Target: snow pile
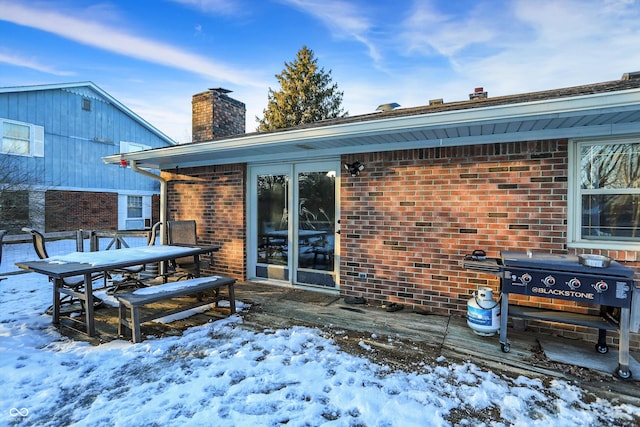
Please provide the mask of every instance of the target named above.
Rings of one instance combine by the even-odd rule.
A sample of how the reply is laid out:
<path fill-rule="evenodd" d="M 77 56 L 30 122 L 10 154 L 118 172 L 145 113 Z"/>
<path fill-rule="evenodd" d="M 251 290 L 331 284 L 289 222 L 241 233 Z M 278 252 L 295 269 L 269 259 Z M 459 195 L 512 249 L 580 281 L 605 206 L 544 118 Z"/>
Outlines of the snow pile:
<path fill-rule="evenodd" d="M 629 405 L 613 403 L 585 395 L 578 387 L 562 381 L 553 381 L 547 388 L 541 381 L 522 377 L 512 379 L 484 371 L 472 363 L 450 364 L 442 357 L 418 373 L 394 372 L 388 368 L 342 352 L 334 342 L 322 337 L 320 331 L 303 327 L 252 332 L 243 328 L 241 318 L 237 316 L 189 329 L 182 336 L 147 340 L 140 344 L 119 340 L 98 346 L 72 341 L 60 335 L 43 312 L 51 302 L 51 286 L 44 276 L 31 273 L 8 277 L 0 285 L 0 425 L 79 426 L 143 425 L 172 426 L 272 426 L 276 425 L 379 426 L 467 426 L 634 425 L 640 408 Z"/>

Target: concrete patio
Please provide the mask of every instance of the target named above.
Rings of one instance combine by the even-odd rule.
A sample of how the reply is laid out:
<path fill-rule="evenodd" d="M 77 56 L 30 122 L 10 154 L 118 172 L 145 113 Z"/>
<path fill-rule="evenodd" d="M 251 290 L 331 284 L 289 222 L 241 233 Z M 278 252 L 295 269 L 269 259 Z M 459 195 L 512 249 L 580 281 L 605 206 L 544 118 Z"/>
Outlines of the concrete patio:
<path fill-rule="evenodd" d="M 345 350 L 391 367 L 411 371 L 442 357 L 453 362 L 472 362 L 496 372 L 512 376 L 522 375 L 547 381 L 555 378 L 575 382 L 607 399 L 622 399 L 636 405 L 640 404 L 640 355 L 633 352 L 631 370 L 635 376 L 629 380 L 621 380 L 611 375 L 617 364 L 617 351 L 613 347 L 606 355 L 596 353 L 592 343 L 536 334 L 525 330 L 509 328 L 510 353 L 501 352 L 498 336 L 486 337 L 477 335 L 468 327 L 464 318 L 415 312 L 409 308 L 391 313 L 380 307 L 358 304 L 345 304 L 344 300 L 334 295 L 252 283 L 237 283 L 236 288 L 236 300 L 250 306 L 239 314 L 243 319 L 243 327 L 259 330 L 285 328 L 297 325 L 318 328 L 324 336 L 331 338 Z M 143 334 L 159 336 L 179 334 L 185 328 L 226 317 L 229 309 L 219 308 L 168 324 L 148 323 L 143 326 Z M 117 308 L 107 307 L 96 311 L 98 337 L 89 340 L 95 344 L 117 339 Z M 77 339 L 88 340 L 86 336 L 63 328 L 64 333 Z"/>

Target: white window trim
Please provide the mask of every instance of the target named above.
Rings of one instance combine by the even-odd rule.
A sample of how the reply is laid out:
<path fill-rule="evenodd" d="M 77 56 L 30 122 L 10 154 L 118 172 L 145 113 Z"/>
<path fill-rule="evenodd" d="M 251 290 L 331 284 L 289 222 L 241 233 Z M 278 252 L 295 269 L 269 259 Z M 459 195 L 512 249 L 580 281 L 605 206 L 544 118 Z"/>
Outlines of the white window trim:
<path fill-rule="evenodd" d="M 587 144 L 600 143 L 605 144 L 616 143 L 614 144 L 639 143 L 639 138 L 600 138 L 596 139 L 569 140 L 568 161 L 567 228 L 567 241 L 568 248 L 613 250 L 634 251 L 640 251 L 640 242 L 619 241 L 609 240 L 586 240 L 581 238 L 582 213 L 579 186 L 581 185 L 581 173 L 579 164 L 580 160 L 580 145 Z"/>
<path fill-rule="evenodd" d="M 0 118 L 0 138 L 2 138 L 4 134 L 4 123 L 9 123 L 30 127 L 29 154 L 25 154 L 2 151 L 0 146 L 0 153 L 17 156 L 36 157 L 44 157 L 44 128 L 45 127 L 29 123 L 13 120 Z"/>

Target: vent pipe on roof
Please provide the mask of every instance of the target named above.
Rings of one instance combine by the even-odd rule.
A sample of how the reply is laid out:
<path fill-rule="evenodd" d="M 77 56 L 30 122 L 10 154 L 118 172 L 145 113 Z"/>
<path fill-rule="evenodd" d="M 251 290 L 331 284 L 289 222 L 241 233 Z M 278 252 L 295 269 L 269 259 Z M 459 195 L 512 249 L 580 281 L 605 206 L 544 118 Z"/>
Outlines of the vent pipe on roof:
<path fill-rule="evenodd" d="M 380 111 L 384 112 L 393 110 L 398 107 L 400 107 L 400 104 L 393 102 L 394 103 L 383 104 L 378 106 L 376 110 L 376 111 Z"/>
<path fill-rule="evenodd" d="M 475 88 L 473 93 L 469 94 L 469 99 L 471 100 L 488 98 L 488 92 L 484 91 L 483 87 L 479 87 Z"/>
<path fill-rule="evenodd" d="M 639 79 L 640 77 L 640 71 L 638 71 L 634 72 L 624 73 L 621 79 L 622 80 L 630 80 Z"/>

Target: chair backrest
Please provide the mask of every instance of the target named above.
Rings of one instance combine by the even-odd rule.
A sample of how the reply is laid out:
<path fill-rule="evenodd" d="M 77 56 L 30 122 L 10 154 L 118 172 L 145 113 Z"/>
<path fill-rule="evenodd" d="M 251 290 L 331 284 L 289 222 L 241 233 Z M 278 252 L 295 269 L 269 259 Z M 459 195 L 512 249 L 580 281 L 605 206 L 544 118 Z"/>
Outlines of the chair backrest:
<path fill-rule="evenodd" d="M 196 220 L 183 220 L 181 221 L 168 221 L 168 245 L 196 245 L 197 241 Z M 180 265 L 183 264 L 195 264 L 195 257 L 183 257 L 175 260 L 176 264 Z"/>
<path fill-rule="evenodd" d="M 176 244 L 197 245 L 197 241 L 196 220 L 185 220 L 183 221 L 168 221 L 168 240 L 170 245 Z"/>
<path fill-rule="evenodd" d="M 33 245 L 36 252 L 40 259 L 50 258 L 47 253 L 45 243 L 45 239 L 43 234 L 33 229 L 27 227 L 23 227 L 22 230 L 32 235 Z"/>

